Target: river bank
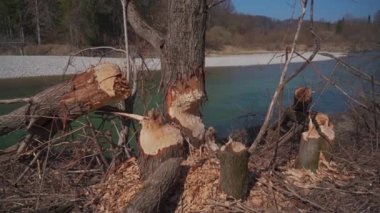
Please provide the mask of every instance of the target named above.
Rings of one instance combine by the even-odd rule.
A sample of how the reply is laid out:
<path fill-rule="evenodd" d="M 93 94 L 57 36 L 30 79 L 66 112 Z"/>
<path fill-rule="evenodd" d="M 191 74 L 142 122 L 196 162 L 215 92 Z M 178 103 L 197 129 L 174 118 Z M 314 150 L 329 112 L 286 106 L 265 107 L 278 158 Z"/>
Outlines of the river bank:
<path fill-rule="evenodd" d="M 70 74 L 74 74 L 83 70 L 92 65 L 107 61 L 117 64 L 122 67 L 124 64 L 124 59 L 120 58 L 81 57 L 59 56 L 16 56 L 11 55 L 7 56 L 0 56 L 0 78 L 14 78 L 40 76 Z M 284 63 L 285 58 L 282 52 L 269 52 L 265 53 L 261 53 L 241 55 L 232 55 L 206 56 L 205 67 L 232 67 L 257 65 L 276 64 Z M 160 70 L 160 61 L 156 58 L 149 58 L 144 61 L 150 70 Z M 328 57 L 317 55 L 313 61 L 322 61 L 331 60 Z M 296 55 L 292 60 L 292 62 L 302 62 L 304 59 Z M 337 57 L 343 57 L 348 54 L 345 53 L 330 52 Z M 307 58 L 312 52 L 306 52 L 302 55 Z M 135 61 L 137 65 L 141 65 L 141 60 L 137 59 Z"/>

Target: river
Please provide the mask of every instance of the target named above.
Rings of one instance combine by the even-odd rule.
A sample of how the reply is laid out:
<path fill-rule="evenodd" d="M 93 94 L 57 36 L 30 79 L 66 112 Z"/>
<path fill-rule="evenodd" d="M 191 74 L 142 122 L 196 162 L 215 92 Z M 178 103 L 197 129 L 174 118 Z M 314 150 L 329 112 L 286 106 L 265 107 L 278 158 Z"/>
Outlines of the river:
<path fill-rule="evenodd" d="M 271 98 L 278 82 L 283 64 L 275 64 L 273 65 L 236 66 L 232 67 L 212 67 L 206 68 L 206 87 L 208 95 L 208 99 L 203 106 L 202 112 L 206 126 L 212 126 L 216 128 L 219 135 L 225 136 L 231 131 L 237 128 L 241 128 L 248 125 L 258 125 L 262 122 Z M 313 89 L 313 102 L 312 109 L 329 114 L 333 114 L 345 111 L 348 107 L 354 105 L 351 101 L 333 86 L 321 78 L 321 74 L 330 78 L 345 91 L 353 97 L 357 97 L 363 94 L 371 94 L 371 84 L 366 81 L 358 79 L 338 65 L 332 75 L 336 62 L 331 60 L 325 61 L 313 62 L 313 66 L 308 66 L 301 74 L 287 85 L 284 91 L 283 100 L 283 107 L 288 106 L 292 101 L 294 89 L 300 86 L 307 86 Z M 50 77 L 28 77 L 16 79 L 0 79 L 0 99 L 14 98 L 19 97 L 26 97 L 31 95 L 63 80 L 63 76 L 52 76 Z M 346 62 L 365 72 L 380 81 L 380 52 L 356 53 L 343 58 Z M 1 136 L 0 140 L 10 144 L 19 139 L 22 133 L 18 133 L 5 136 Z M 0 114 L 4 114 L 12 110 L 19 105 L 0 105 Z M 292 63 L 289 67 L 289 74 L 298 68 L 302 63 Z M 141 104 L 138 104 L 136 111 L 142 112 Z M 150 106 L 154 106 L 155 102 L 150 102 Z M 148 101 L 152 96 L 147 95 Z M 156 71 L 153 75 L 157 75 Z M 377 86 L 377 93 L 379 89 Z"/>

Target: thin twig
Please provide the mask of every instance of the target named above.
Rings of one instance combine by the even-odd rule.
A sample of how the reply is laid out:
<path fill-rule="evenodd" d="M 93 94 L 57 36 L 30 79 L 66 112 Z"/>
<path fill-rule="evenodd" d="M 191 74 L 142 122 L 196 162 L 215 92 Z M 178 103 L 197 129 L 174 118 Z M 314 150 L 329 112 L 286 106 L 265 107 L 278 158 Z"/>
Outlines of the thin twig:
<path fill-rule="evenodd" d="M 0 100 L 0 104 L 8 104 L 21 103 L 25 103 L 23 102 L 27 103 L 32 104 L 33 102 L 32 98 L 18 98 L 14 99 L 8 99 Z"/>

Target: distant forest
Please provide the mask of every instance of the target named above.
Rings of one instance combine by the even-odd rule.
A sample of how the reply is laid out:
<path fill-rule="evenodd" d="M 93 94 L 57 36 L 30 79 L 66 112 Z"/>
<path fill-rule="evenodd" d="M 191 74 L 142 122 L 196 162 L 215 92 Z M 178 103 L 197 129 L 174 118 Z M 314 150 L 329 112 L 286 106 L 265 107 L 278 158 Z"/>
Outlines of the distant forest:
<path fill-rule="evenodd" d="M 104 46 L 123 47 L 122 13 L 120 0 L 0 0 L 0 50 L 3 54 L 11 49 L 11 42 L 19 42 L 25 44 L 27 54 L 66 54 L 74 49 L 79 49 L 91 46 Z M 289 45 L 296 25 L 297 17 L 287 20 L 278 20 L 267 17 L 243 14 L 236 12 L 233 5 L 233 1 L 229 0 L 209 10 L 208 27 L 206 37 L 207 52 L 232 53 L 241 53 L 247 51 L 283 50 Z M 361 18 L 357 18 L 347 15 L 338 21 L 334 22 L 329 22 L 321 20 L 315 20 L 314 25 L 315 31 L 321 40 L 322 50 L 333 51 L 355 51 L 378 48 L 380 44 L 380 11 L 370 16 Z M 159 30 L 165 32 L 166 11 L 168 6 L 166 0 L 140 0 L 135 2 L 146 20 Z M 298 48 L 302 50 L 308 50 L 313 46 L 312 36 L 307 28 L 309 23 L 307 20 L 301 33 Z M 130 30 L 129 35 L 131 50 L 138 49 L 148 53 L 152 49 Z M 43 50 L 49 47 L 57 47 L 55 51 Z"/>

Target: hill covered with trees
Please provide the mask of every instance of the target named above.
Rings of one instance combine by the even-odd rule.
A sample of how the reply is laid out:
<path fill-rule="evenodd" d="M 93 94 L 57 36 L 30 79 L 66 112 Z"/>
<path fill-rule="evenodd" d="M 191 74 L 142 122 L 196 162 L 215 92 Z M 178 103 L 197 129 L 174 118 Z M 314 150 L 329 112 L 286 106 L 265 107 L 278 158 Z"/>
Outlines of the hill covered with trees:
<path fill-rule="evenodd" d="M 123 47 L 122 15 L 121 4 L 119 0 L 83 0 L 79 1 L 71 0 L 1 0 L 0 5 L 0 49 L 2 54 L 12 53 L 15 49 L 10 42 L 26 43 L 25 54 L 67 54 L 73 50 L 93 46 L 104 46 Z M 284 50 L 291 40 L 291 33 L 296 27 L 296 18 L 287 20 L 278 20 L 268 17 L 243 14 L 235 11 L 233 1 L 229 0 L 214 7 L 208 15 L 208 22 L 206 38 L 206 47 L 208 52 L 229 53 L 242 53 L 251 51 Z M 380 11 L 369 17 L 357 18 L 347 15 L 336 22 L 320 21 L 314 21 L 314 27 L 315 31 L 322 41 L 322 50 L 335 51 L 356 51 L 378 47 L 380 42 Z M 165 28 L 167 20 L 166 8 L 168 7 L 167 1 L 159 0 L 143 0 L 136 2 L 139 10 L 146 20 L 161 32 L 166 32 Z M 306 26 L 301 33 L 299 43 L 299 48 L 305 50 L 312 46 L 312 37 Z M 147 53 L 151 50 L 149 46 L 131 31 L 129 36 L 133 48 L 145 49 Z"/>

